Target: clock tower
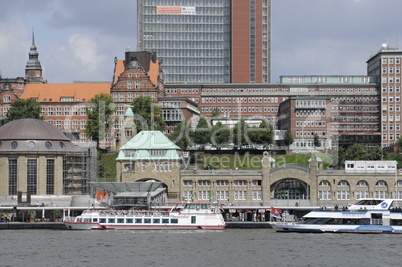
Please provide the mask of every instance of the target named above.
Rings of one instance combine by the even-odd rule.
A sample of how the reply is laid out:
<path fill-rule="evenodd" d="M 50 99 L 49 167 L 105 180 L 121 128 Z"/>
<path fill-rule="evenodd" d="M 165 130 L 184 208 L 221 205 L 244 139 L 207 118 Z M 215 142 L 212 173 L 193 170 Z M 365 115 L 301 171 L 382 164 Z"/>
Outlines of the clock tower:
<path fill-rule="evenodd" d="M 41 65 L 38 59 L 39 54 L 36 47 L 34 37 L 34 33 L 32 33 L 32 44 L 30 48 L 29 57 L 29 59 L 26 66 L 25 72 L 25 76 L 30 83 L 42 83 L 44 82 L 42 76 L 42 70 Z"/>

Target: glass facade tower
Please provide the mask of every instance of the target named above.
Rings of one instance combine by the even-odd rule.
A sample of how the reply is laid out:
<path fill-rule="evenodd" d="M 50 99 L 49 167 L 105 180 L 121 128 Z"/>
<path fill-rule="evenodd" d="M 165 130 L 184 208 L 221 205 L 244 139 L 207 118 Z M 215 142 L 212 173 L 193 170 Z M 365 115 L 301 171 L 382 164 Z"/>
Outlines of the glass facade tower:
<path fill-rule="evenodd" d="M 265 40 L 266 48 L 263 50 L 263 38 L 270 34 L 270 25 L 263 26 L 263 20 L 268 21 L 267 16 L 263 16 L 263 12 L 269 13 L 270 0 L 138 0 L 138 50 L 157 53 L 158 59 L 162 60 L 165 84 L 184 84 L 227 83 L 233 82 L 233 76 L 237 76 L 234 82 L 263 82 L 263 76 L 268 83 L 269 75 L 262 75 L 263 64 L 268 71 L 268 65 L 270 49 L 267 47 L 271 44 Z M 236 32 L 246 38 L 246 50 L 244 51 L 243 38 L 238 38 Z M 244 64 L 246 67 L 236 69 L 235 64 Z M 246 19 L 246 23 L 240 22 L 241 27 L 239 29 L 239 18 Z M 246 74 L 244 78 L 236 73 Z M 240 59 L 234 60 L 238 53 Z M 248 7 L 244 14 L 243 7 Z M 236 49 L 241 46 L 243 50 Z M 266 33 L 261 32 L 265 29 Z M 265 56 L 263 60 L 263 52 Z"/>

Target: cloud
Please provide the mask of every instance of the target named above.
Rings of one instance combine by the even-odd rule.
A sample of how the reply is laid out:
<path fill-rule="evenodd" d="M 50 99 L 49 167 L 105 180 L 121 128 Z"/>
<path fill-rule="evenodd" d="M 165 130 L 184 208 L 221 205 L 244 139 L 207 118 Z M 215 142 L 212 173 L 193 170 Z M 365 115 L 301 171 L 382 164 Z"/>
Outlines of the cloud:
<path fill-rule="evenodd" d="M 86 71 L 93 71 L 100 67 L 104 60 L 105 60 L 105 56 L 98 54 L 97 49 L 97 42 L 90 37 L 75 33 L 67 40 L 71 48 L 75 58 L 80 62 L 82 67 L 86 69 Z"/>

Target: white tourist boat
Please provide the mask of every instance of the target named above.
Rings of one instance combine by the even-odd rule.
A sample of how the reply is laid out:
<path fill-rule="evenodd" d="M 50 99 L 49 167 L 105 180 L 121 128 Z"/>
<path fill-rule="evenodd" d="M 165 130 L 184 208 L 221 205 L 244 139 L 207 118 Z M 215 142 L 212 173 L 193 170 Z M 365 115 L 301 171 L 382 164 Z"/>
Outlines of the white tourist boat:
<path fill-rule="evenodd" d="M 326 210 L 312 211 L 305 215 L 301 221 L 297 222 L 269 222 L 277 232 L 293 232 L 324 233 L 328 232 L 335 233 L 402 233 L 402 199 L 364 199 L 346 209 L 340 210 Z"/>
<path fill-rule="evenodd" d="M 165 211 L 151 210 L 147 211 L 141 210 L 85 210 L 81 215 L 74 218 L 68 218 L 63 221 L 68 229 L 77 230 L 104 230 L 108 229 L 123 230 L 159 230 L 168 229 L 191 230 L 199 229 L 206 230 L 222 230 L 227 227 L 220 210 L 216 204 L 206 203 L 187 203 L 185 204 L 176 204 L 174 208 Z"/>

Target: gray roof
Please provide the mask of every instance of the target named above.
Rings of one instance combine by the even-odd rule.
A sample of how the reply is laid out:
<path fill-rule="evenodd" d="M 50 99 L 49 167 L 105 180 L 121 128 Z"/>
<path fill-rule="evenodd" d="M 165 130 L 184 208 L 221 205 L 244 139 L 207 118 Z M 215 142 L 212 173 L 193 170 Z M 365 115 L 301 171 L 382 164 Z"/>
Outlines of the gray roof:
<path fill-rule="evenodd" d="M 121 182 L 90 182 L 90 184 L 96 187 L 101 188 L 108 191 L 115 192 L 148 192 L 148 191 L 152 192 L 159 188 L 159 187 L 163 185 L 163 183 L 159 182 L 127 182 L 129 183 Z"/>
<path fill-rule="evenodd" d="M 18 120 L 12 121 L 0 127 L 0 141 L 11 140 L 19 141 L 20 140 L 36 140 L 59 141 L 70 141 L 61 131 L 52 125 L 44 121 L 36 119 L 22 119 Z"/>

